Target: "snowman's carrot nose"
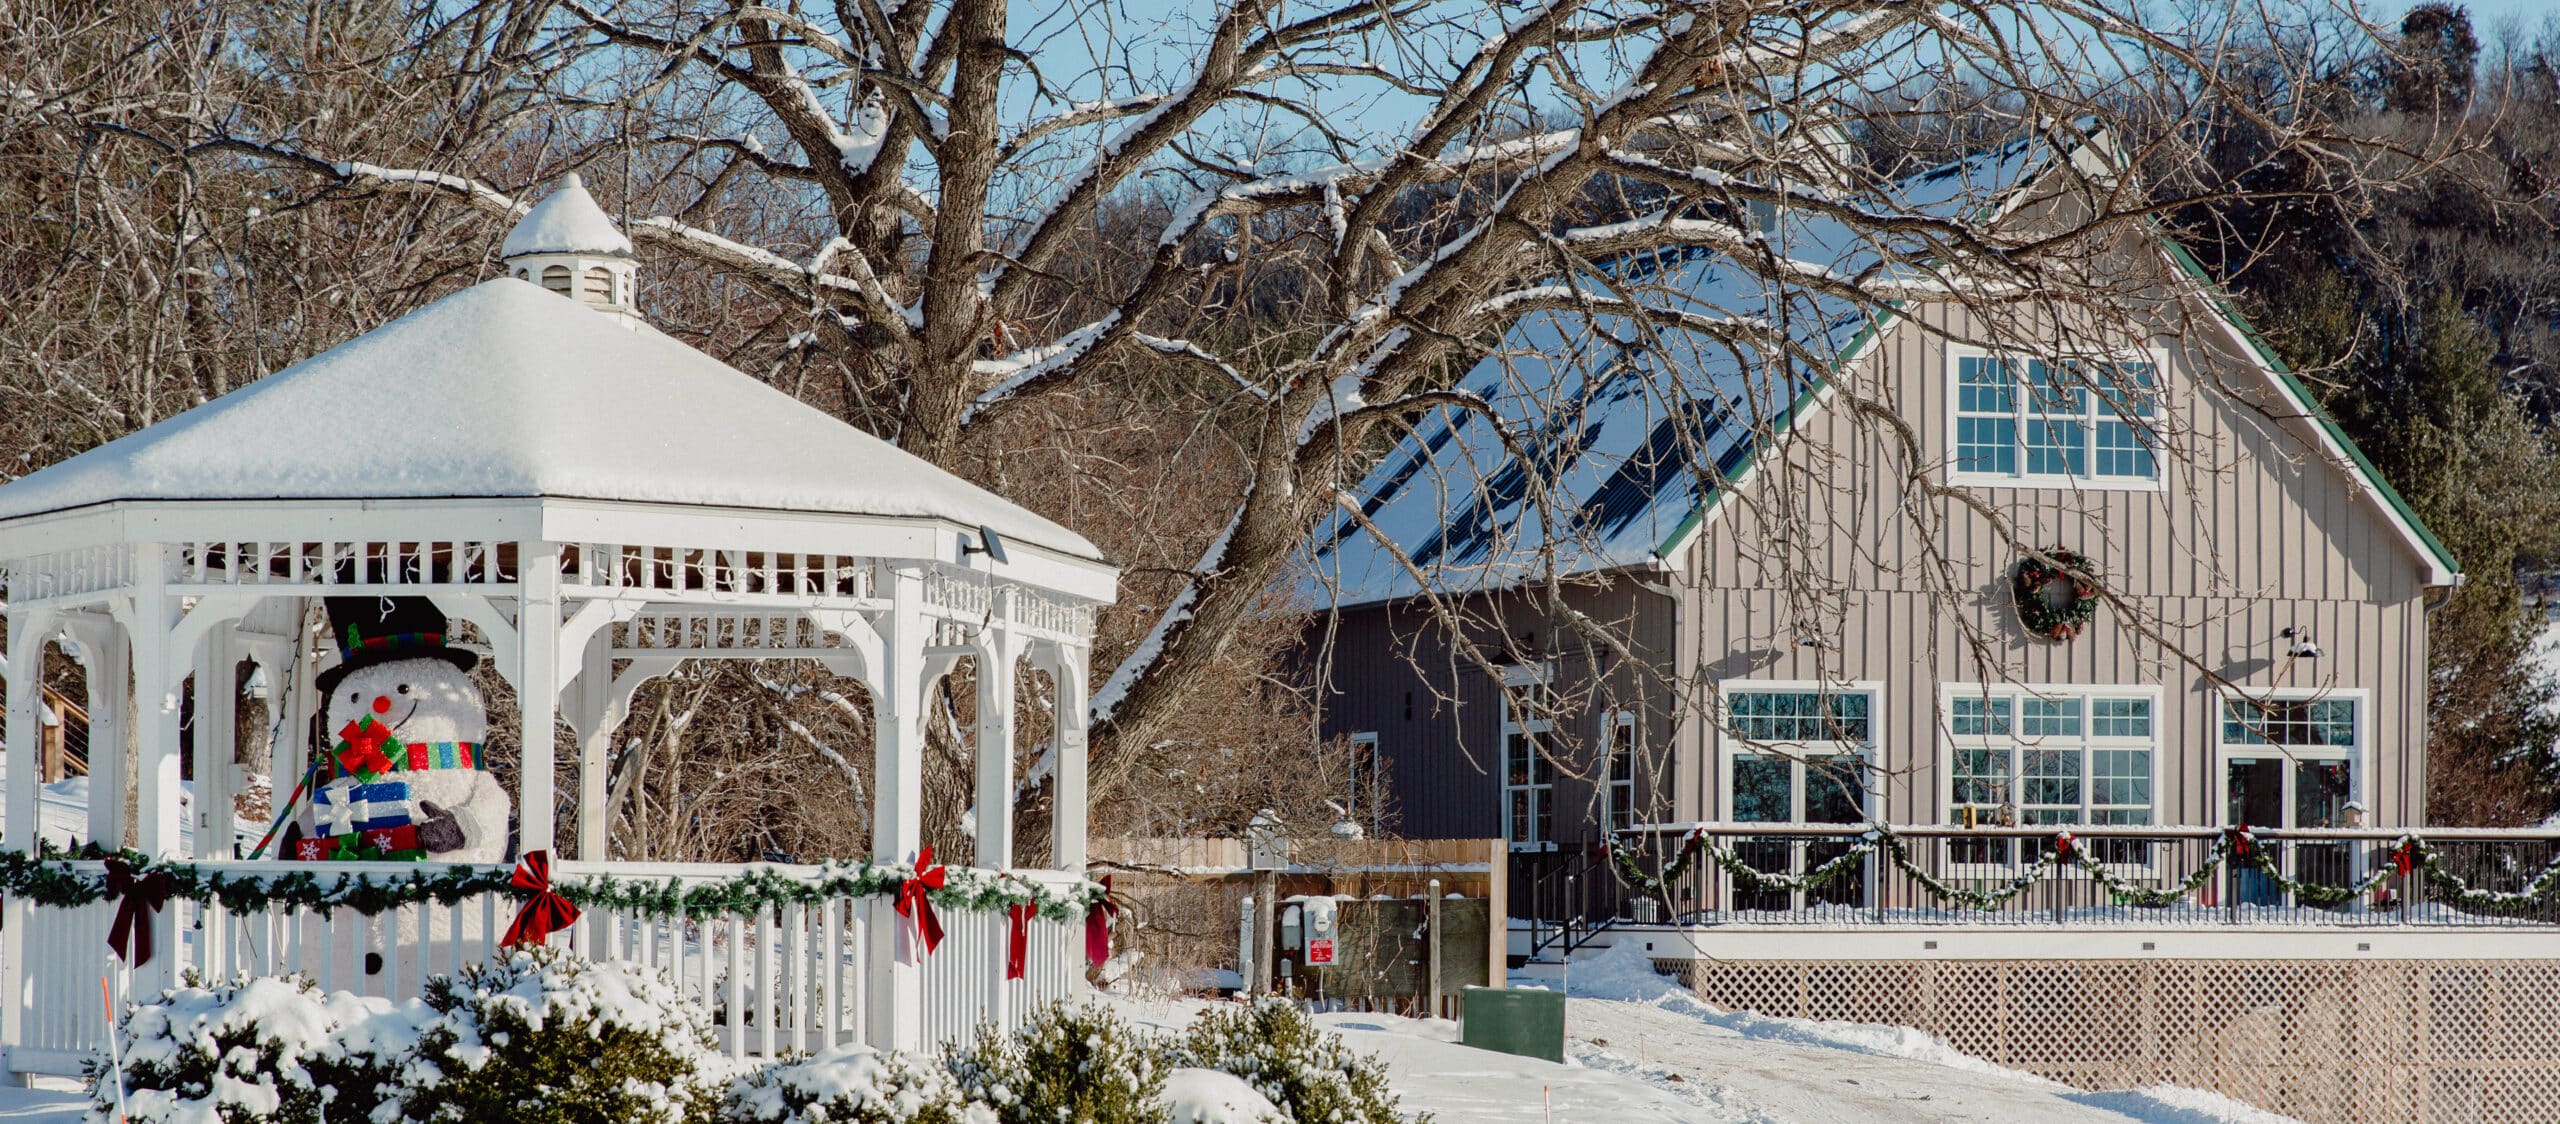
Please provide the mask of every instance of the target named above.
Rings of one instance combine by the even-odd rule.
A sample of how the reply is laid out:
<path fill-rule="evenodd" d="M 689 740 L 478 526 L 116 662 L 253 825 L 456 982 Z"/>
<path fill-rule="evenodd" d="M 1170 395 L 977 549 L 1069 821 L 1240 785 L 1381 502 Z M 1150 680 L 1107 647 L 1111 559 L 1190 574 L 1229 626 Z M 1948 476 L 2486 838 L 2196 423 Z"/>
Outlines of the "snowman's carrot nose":
<path fill-rule="evenodd" d="M 393 705 L 391 699 L 387 696 L 377 696 L 372 703 L 372 708 L 376 714 L 387 714 Z"/>

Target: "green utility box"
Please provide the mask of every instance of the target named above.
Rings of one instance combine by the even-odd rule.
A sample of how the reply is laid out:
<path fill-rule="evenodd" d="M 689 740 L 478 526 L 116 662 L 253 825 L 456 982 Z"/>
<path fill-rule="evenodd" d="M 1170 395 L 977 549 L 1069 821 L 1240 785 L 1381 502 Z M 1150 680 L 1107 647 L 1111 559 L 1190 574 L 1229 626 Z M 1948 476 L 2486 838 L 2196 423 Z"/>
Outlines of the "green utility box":
<path fill-rule="evenodd" d="M 1566 1000 L 1561 992 L 1470 987 L 1462 989 L 1461 1040 L 1466 1046 L 1557 1062 L 1563 1062 Z"/>

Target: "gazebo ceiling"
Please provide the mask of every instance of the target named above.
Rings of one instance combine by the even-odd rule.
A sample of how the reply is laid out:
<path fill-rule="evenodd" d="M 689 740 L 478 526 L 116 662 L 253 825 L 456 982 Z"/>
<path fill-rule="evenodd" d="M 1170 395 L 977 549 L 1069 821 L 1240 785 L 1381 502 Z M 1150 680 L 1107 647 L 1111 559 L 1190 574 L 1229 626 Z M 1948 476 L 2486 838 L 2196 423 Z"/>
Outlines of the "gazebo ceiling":
<path fill-rule="evenodd" d="M 504 277 L 475 285 L 229 395 L 0 487 L 0 540 L 11 522 L 113 504 L 168 508 L 260 501 L 270 520 L 311 500 L 332 508 L 356 500 L 376 516 L 404 507 L 534 498 L 616 509 L 642 504 L 658 518 L 689 515 L 734 520 L 772 513 L 797 521 L 928 522 L 970 531 L 985 525 L 1009 542 L 1095 564 L 1101 553 L 1080 535 L 875 438 L 645 326 L 633 331 L 575 301 Z"/>

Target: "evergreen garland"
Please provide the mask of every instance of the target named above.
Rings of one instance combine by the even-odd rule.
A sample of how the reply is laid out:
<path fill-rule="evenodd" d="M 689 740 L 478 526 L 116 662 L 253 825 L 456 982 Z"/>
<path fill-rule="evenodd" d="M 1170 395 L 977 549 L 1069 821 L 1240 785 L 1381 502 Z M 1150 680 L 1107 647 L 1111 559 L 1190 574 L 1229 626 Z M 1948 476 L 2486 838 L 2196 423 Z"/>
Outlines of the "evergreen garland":
<path fill-rule="evenodd" d="M 1762 871 L 1750 865 L 1733 848 L 1716 845 L 1703 831 L 1691 831 L 1658 874 L 1646 873 L 1633 851 L 1611 840 L 1605 845 L 1615 876 L 1642 895 L 1661 897 L 1705 856 L 1750 891 L 1796 892 L 1815 889 L 1859 867 L 1865 857 L 1881 848 L 1895 868 L 1938 900 L 1986 910 L 2009 900 L 2070 862 L 2122 903 L 2151 908 L 2173 906 L 2201 889 L 2236 856 L 2303 904 L 2330 907 L 2373 891 L 2408 864 L 2438 891 L 2438 900 L 2467 910 L 2495 914 L 2519 914 L 2560 895 L 2560 857 L 2555 857 L 2517 892 L 2477 890 L 2446 868 L 2440 852 L 2415 834 L 2403 835 L 2392 847 L 2393 858 L 2352 884 L 2335 885 L 2294 878 L 2282 872 L 2269 848 L 2258 846 L 2246 827 L 2224 832 L 2200 865 L 2178 884 L 2160 888 L 2137 885 L 2120 878 L 2082 842 L 2063 831 L 2037 862 L 2001 884 L 1987 889 L 1951 885 L 1913 862 L 1906 842 L 1882 824 L 1870 824 L 1849 850 L 1800 875 Z"/>
<path fill-rule="evenodd" d="M 117 855 L 141 873 L 164 872 L 172 878 L 171 897 L 247 913 L 270 908 L 351 909 L 368 917 L 403 906 L 428 902 L 450 905 L 491 892 L 522 900 L 530 894 L 513 885 L 509 865 L 458 865 L 431 872 L 421 868 L 401 873 L 296 871 L 284 874 L 233 874 L 179 862 L 161 862 L 130 850 Z M 910 864 L 828 861 L 810 878 L 760 868 L 689 886 L 678 878 L 652 879 L 598 875 L 559 880 L 552 889 L 577 906 L 666 918 L 753 917 L 787 904 L 814 905 L 827 900 L 891 895 L 916 872 Z M 1001 872 L 948 867 L 946 884 L 927 895 L 938 908 L 999 913 L 1016 904 L 1035 904 L 1042 918 L 1079 922 L 1104 889 L 1089 879 L 1064 890 Z M 71 908 L 110 900 L 103 874 L 78 870 L 71 862 L 110 857 L 93 847 L 75 856 L 48 845 L 41 853 L 0 852 L 0 893 L 44 906 Z"/>

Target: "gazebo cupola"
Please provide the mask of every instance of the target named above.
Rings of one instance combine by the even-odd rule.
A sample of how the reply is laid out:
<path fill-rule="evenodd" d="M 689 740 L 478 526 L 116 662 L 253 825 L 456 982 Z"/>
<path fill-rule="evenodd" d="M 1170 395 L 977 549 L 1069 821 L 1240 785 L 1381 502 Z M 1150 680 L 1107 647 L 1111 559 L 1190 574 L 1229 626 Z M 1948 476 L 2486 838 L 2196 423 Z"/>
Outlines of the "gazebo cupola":
<path fill-rule="evenodd" d="M 632 243 L 589 194 L 578 174 L 566 175 L 558 189 L 530 209 L 514 226 L 502 245 L 502 259 L 508 274 L 619 317 L 626 326 L 636 324 L 636 260 Z"/>

